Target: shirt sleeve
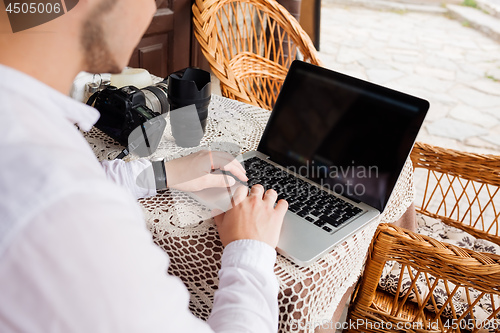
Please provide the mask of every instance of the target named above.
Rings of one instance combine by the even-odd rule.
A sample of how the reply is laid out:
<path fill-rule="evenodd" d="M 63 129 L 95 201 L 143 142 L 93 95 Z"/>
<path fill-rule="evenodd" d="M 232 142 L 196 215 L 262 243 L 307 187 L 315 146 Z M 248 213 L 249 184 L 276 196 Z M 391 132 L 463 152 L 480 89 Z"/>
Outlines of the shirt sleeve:
<path fill-rule="evenodd" d="M 0 267 L 0 296 L 0 332 L 72 332 L 76 333 L 101 332 L 123 332 L 127 333 L 164 332 L 193 333 L 252 332 L 259 333 L 276 332 L 278 316 L 277 309 L 277 282 L 272 269 L 276 254 L 273 249 L 263 243 L 247 240 L 233 242 L 226 247 L 222 259 L 219 289 L 216 293 L 212 315 L 207 323 L 195 317 L 189 310 L 189 293 L 179 278 L 167 274 L 169 260 L 165 252 L 153 243 L 150 232 L 146 228 L 141 212 L 132 199 L 124 200 L 117 190 L 97 193 L 67 195 L 36 215 L 32 221 L 16 237 L 7 251 L 2 256 Z"/>
<path fill-rule="evenodd" d="M 274 271 L 274 266 L 277 252 L 265 243 L 253 240 L 239 240 L 228 244 L 223 253 L 221 267 L 219 274 L 219 288 L 215 295 L 214 306 L 208 322 L 211 328 L 217 333 L 228 332 L 259 332 L 266 333 L 277 332 L 278 326 L 278 309 L 277 298 L 279 287 Z"/>
<path fill-rule="evenodd" d="M 122 160 L 105 160 L 100 163 L 105 172 L 108 179 L 123 187 L 133 195 L 137 199 L 145 198 L 153 196 L 157 194 L 156 189 L 154 175 L 152 168 L 151 162 L 146 159 L 142 158 L 137 160 L 126 162 Z"/>

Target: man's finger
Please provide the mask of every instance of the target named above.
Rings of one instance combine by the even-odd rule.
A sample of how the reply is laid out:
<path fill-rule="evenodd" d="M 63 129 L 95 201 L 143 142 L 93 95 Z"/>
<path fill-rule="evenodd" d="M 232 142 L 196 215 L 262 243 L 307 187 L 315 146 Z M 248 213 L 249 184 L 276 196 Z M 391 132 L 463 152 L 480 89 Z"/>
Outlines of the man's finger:
<path fill-rule="evenodd" d="M 248 195 L 248 187 L 241 185 L 241 186 L 237 188 L 233 195 L 233 199 L 234 205 L 237 205 L 241 203 Z"/>
<path fill-rule="evenodd" d="M 270 204 L 274 205 L 275 201 L 276 202 L 278 195 L 276 191 L 272 189 L 270 189 L 265 192 L 264 197 L 263 199 Z"/>
<path fill-rule="evenodd" d="M 211 153 L 214 164 L 215 167 L 218 168 L 222 167 L 231 162 L 234 158 L 231 154 L 225 152 L 217 151 L 211 151 Z"/>
<path fill-rule="evenodd" d="M 257 184 L 253 186 L 252 187 L 250 191 L 250 195 L 252 195 L 256 196 L 260 198 L 262 198 L 264 194 L 264 187 L 262 185 L 258 184 Z"/>
<path fill-rule="evenodd" d="M 214 165 L 214 168 L 218 168 L 224 170 L 229 171 L 237 177 L 243 181 L 247 181 L 246 172 L 243 166 L 231 155 L 225 152 L 212 151 L 212 157 Z"/>
<path fill-rule="evenodd" d="M 282 199 L 281 200 L 280 199 L 274 209 L 281 215 L 284 216 L 286 212 L 288 209 L 288 203 L 286 200 Z"/>
<path fill-rule="evenodd" d="M 230 176 L 222 174 L 209 174 L 205 176 L 207 180 L 205 185 L 206 188 L 215 187 L 229 187 L 233 186 L 236 182 L 234 178 Z"/>
<path fill-rule="evenodd" d="M 246 172 L 236 160 L 234 160 L 229 163 L 221 167 L 222 170 L 231 172 L 233 175 L 239 179 L 244 182 L 248 181 L 248 177 L 246 176 Z"/>
<path fill-rule="evenodd" d="M 223 158 L 227 158 L 229 162 L 234 163 L 234 165 L 242 171 L 245 172 L 245 169 L 242 164 L 238 161 L 236 157 L 235 157 L 230 154 L 223 152 L 221 152 Z"/>

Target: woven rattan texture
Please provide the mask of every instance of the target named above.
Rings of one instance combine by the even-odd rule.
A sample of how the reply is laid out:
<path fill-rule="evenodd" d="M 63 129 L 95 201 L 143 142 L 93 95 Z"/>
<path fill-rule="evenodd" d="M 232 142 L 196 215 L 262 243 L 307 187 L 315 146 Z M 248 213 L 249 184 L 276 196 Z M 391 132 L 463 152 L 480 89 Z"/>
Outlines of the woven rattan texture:
<path fill-rule="evenodd" d="M 425 169 L 426 174 L 426 186 L 421 198 L 417 203 L 418 211 L 432 217 L 438 218 L 450 225 L 461 229 L 477 237 L 486 239 L 500 245 L 500 225 L 499 221 L 500 211 L 500 156 L 475 154 L 437 147 L 421 143 L 415 147 L 411 157 L 415 168 Z"/>
<path fill-rule="evenodd" d="M 374 332 L 386 332 L 391 324 L 394 331 L 399 323 L 418 322 L 404 328 L 408 332 L 458 332 L 462 331 L 481 332 L 498 332 L 500 328 L 500 306 L 498 299 L 500 292 L 500 255 L 477 252 L 440 242 L 432 238 L 387 225 L 381 225 L 371 248 L 370 257 L 350 308 L 348 318 L 352 321 L 360 320 L 370 323 L 353 331 Z M 448 225 L 464 230 L 476 237 L 500 244 L 498 219 L 500 162 L 499 156 L 470 154 L 417 143 L 411 157 L 416 168 L 424 170 L 425 191 L 417 197 L 417 210 L 426 215 L 439 218 Z M 402 271 L 393 295 L 377 290 L 378 283 L 386 262 L 393 260 L 399 263 Z M 477 304 L 488 314 L 479 319 Z M 403 283 L 403 275 L 409 278 L 410 283 Z"/>
<path fill-rule="evenodd" d="M 499 328 L 500 310 L 498 299 L 500 292 L 500 256 L 486 253 L 481 253 L 440 242 L 430 237 L 417 234 L 386 224 L 379 226 L 371 255 L 371 260 L 367 263 L 361 287 L 357 291 L 355 304 L 351 307 L 349 317 L 355 321 L 359 320 L 372 321 L 372 324 L 352 331 L 375 332 L 388 332 L 387 326 L 381 326 L 380 322 L 392 323 L 394 330 L 398 323 L 413 322 L 422 322 L 421 326 L 406 326 L 406 332 L 460 332 L 460 327 L 464 331 L 469 328 L 472 332 L 478 332 L 481 326 L 487 326 L 485 333 Z M 402 265 L 402 270 L 410 276 L 410 285 L 404 290 L 400 290 L 401 278 L 398 284 L 396 295 L 391 295 L 379 291 L 369 292 L 372 286 L 376 286 L 380 277 L 379 265 L 384 265 L 387 260 L 394 260 Z M 488 317 L 479 322 L 472 308 L 481 302 L 491 304 Z M 437 286 L 442 286 L 445 291 L 444 295 L 433 293 Z M 455 307 L 459 303 L 455 298 L 459 298 L 468 305 L 464 308 Z M 425 288 L 417 287 L 417 281 L 426 281 Z M 411 294 L 416 295 L 417 303 L 411 302 L 408 298 Z M 438 311 L 428 311 L 429 307 Z M 445 317 L 442 312 L 447 312 Z"/>
<path fill-rule="evenodd" d="M 275 0 L 197 0 L 193 6 L 193 17 L 194 31 L 203 53 L 209 62 L 213 73 L 220 79 L 223 96 L 255 105 L 270 110 L 274 104 L 284 79 L 292 61 L 299 58 L 317 65 L 321 65 L 315 49 L 309 37 L 291 14 Z"/>
<path fill-rule="evenodd" d="M 487 320 L 496 304 L 500 304 L 500 295 L 488 295 L 488 297 L 480 297 L 481 292 L 472 288 L 467 288 L 468 294 L 464 288 L 459 288 L 452 298 L 453 307 L 449 304 L 445 305 L 449 298 L 442 296 L 448 294 L 448 290 L 454 290 L 454 285 L 440 278 L 433 291 L 433 298 L 428 300 L 425 308 L 433 312 L 441 311 L 441 316 L 445 322 L 449 319 L 453 320 L 454 316 L 461 317 L 469 308 L 468 299 L 480 299 L 472 309 L 472 316 L 470 313 L 465 314 L 462 326 L 466 323 L 471 321 L 473 315 L 476 320 L 482 322 Z M 429 292 L 428 281 L 433 285 L 435 281 L 433 276 L 428 275 L 428 280 L 424 274 L 418 275 L 416 269 L 407 266 L 402 271 L 402 265 L 390 260 L 385 266 L 379 286 L 383 290 L 394 295 L 400 291 L 400 297 L 409 293 L 408 300 L 418 304 L 418 300 L 425 300 Z M 431 237 L 442 242 L 478 252 L 486 252 L 500 255 L 500 246 L 483 239 L 477 239 L 460 229 L 445 224 L 439 220 L 417 213 L 418 228 L 416 233 Z M 416 281 L 415 287 L 409 288 L 414 281 Z"/>
<path fill-rule="evenodd" d="M 187 194 L 177 191 L 167 191 L 140 201 L 145 213 L 147 225 L 152 232 L 154 240 L 170 257 L 169 273 L 180 277 L 191 293 L 190 308 L 195 315 L 205 320 L 211 311 L 214 292 L 217 288 L 221 254 L 223 249 L 218 237 L 209 209 L 199 204 Z M 307 268 L 300 268 L 278 254 L 275 270 L 280 286 L 279 298 L 280 316 L 280 332 L 314 332 L 314 324 L 320 324 L 325 320 L 330 320 L 343 295 L 357 280 L 361 272 L 368 248 L 378 223 L 374 222 L 336 248 L 325 257 Z M 212 96 L 206 135 L 202 141 L 201 146 L 194 149 L 184 149 L 176 146 L 167 123 L 167 129 L 153 160 L 165 157 L 169 159 L 188 154 L 203 147 L 230 152 L 234 155 L 243 152 L 256 149 L 270 112 L 257 107 L 216 96 Z M 413 174 L 410 160 L 408 160 L 389 204 L 381 219 L 385 222 L 397 221 L 414 199 Z M 99 158 L 107 158 L 116 156 L 120 149 L 111 143 L 102 133 L 94 129 L 86 135 Z"/>

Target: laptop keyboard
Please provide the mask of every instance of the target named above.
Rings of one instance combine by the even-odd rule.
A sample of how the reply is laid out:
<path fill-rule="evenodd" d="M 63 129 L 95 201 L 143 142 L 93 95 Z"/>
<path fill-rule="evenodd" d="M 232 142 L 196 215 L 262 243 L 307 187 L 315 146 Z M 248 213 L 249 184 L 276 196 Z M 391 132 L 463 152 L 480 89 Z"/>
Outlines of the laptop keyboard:
<path fill-rule="evenodd" d="M 248 184 L 250 187 L 256 184 L 261 184 L 267 190 L 273 188 L 278 194 L 278 199 L 285 199 L 289 204 L 289 211 L 303 218 L 318 227 L 329 233 L 363 212 L 363 210 L 340 198 L 328 193 L 320 188 L 292 175 L 273 165 L 257 157 L 253 157 L 243 162 L 246 170 L 246 174 L 249 179 Z"/>

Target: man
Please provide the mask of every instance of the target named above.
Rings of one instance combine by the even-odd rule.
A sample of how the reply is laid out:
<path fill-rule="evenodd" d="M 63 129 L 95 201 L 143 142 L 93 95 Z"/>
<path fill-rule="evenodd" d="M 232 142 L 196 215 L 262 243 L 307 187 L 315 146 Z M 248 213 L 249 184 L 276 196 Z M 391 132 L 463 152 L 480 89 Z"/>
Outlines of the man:
<path fill-rule="evenodd" d="M 151 165 L 150 161 L 98 163 L 78 129 L 89 130 L 98 118 L 98 111 L 67 98 L 74 77 L 82 70 L 93 72 L 119 72 L 127 63 L 132 52 L 148 25 L 156 8 L 154 0 L 81 0 L 74 9 L 57 19 L 23 32 L 12 33 L 3 2 L 0 6 L 0 184 L 0 332 L 272 332 L 277 330 L 277 282 L 273 271 L 276 244 L 287 205 L 283 200 L 276 203 L 277 193 L 254 185 L 249 194 L 240 189 L 235 195 L 235 208 L 215 218 L 221 240 L 225 248 L 222 258 L 219 289 L 216 293 L 213 311 L 207 323 L 195 318 L 188 310 L 189 294 L 178 278 L 166 275 L 168 263 L 165 253 L 153 244 L 135 198 L 154 194 L 137 186 L 134 178 Z M 223 168 L 242 180 L 246 180 L 245 171 L 225 154 L 202 152 L 165 163 L 168 186 L 183 190 L 197 190 L 212 186 L 225 186 L 221 176 L 210 174 L 212 168 Z"/>

